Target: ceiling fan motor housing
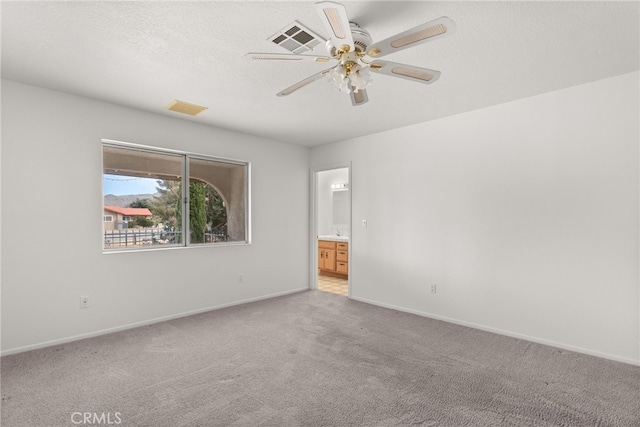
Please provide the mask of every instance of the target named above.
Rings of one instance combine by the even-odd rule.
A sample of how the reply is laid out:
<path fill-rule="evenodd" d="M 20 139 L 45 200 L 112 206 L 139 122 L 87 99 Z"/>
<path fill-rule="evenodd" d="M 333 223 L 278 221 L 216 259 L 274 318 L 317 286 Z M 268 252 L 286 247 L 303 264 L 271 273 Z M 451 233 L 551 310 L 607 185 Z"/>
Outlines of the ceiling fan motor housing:
<path fill-rule="evenodd" d="M 353 22 L 350 22 L 350 27 L 354 44 L 354 48 L 355 52 L 363 54 L 367 52 L 367 47 L 372 43 L 372 39 L 369 33 L 365 30 L 359 27 L 359 25 Z M 331 57 L 338 58 L 338 49 L 333 43 L 330 38 L 326 43 L 326 47 L 328 52 Z"/>

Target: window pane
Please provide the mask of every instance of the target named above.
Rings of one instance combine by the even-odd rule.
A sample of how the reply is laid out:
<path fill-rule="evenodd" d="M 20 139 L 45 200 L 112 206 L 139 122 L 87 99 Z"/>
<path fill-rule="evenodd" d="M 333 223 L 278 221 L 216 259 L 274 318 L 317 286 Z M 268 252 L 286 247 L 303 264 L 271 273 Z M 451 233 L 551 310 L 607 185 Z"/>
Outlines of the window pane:
<path fill-rule="evenodd" d="M 137 248 L 156 245 L 182 245 L 182 234 L 175 214 L 179 208 L 179 189 L 182 178 L 183 156 L 113 146 L 103 145 L 103 177 L 104 217 L 111 217 L 111 222 L 104 221 L 104 249 Z"/>
<path fill-rule="evenodd" d="M 165 152 L 159 149 L 113 143 L 104 143 L 103 148 L 103 240 L 105 249 L 144 249 L 145 247 L 203 245 L 225 242 L 248 242 L 248 187 L 249 163 L 174 152 Z"/>
<path fill-rule="evenodd" d="M 243 242 L 247 241 L 246 225 L 247 221 L 247 164 L 241 164 L 201 158 L 189 157 L 189 180 L 190 184 L 189 207 L 189 234 L 191 244 L 197 244 L 223 242 Z"/>

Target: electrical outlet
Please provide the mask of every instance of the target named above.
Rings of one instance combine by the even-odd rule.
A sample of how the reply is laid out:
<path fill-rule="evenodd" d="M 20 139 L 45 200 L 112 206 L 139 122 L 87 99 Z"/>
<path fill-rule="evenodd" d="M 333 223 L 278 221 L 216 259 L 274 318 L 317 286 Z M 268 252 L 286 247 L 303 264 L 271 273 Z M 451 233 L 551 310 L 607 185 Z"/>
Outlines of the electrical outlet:
<path fill-rule="evenodd" d="M 433 285 L 432 283 L 430 287 L 430 291 L 432 294 L 436 294 L 437 292 L 437 287 L 435 283 Z"/>
<path fill-rule="evenodd" d="M 243 283 L 243 274 L 238 274 L 237 279 L 237 283 L 239 284 Z"/>
<path fill-rule="evenodd" d="M 367 228 L 368 224 L 367 225 L 367 220 L 365 219 L 363 219 L 361 223 L 362 223 L 362 228 Z"/>
<path fill-rule="evenodd" d="M 87 296 L 81 296 L 80 299 L 80 308 L 89 308 L 89 297 Z"/>

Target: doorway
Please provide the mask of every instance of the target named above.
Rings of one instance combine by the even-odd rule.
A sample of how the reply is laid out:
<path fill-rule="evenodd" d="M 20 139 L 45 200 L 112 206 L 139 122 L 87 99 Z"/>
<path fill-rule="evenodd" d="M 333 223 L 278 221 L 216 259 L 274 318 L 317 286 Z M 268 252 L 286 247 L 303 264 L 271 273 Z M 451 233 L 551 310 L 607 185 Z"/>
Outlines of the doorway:
<path fill-rule="evenodd" d="M 311 287 L 318 290 L 350 297 L 351 208 L 350 164 L 312 169 L 312 247 L 312 270 Z"/>

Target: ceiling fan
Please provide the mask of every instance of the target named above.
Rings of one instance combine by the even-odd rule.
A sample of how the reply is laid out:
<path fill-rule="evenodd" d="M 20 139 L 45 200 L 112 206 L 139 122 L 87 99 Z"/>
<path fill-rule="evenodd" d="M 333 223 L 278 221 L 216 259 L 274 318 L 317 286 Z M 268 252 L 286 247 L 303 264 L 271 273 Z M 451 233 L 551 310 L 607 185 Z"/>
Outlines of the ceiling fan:
<path fill-rule="evenodd" d="M 366 89 L 370 82 L 370 72 L 406 79 L 425 84 L 430 84 L 437 80 L 441 73 L 435 70 L 377 59 L 383 56 L 449 35 L 455 30 L 455 23 L 447 17 L 441 17 L 373 44 L 370 34 L 355 23 L 349 21 L 344 5 L 329 1 L 324 1 L 314 4 L 320 16 L 326 30 L 330 35 L 330 39 L 325 42 L 329 56 L 308 55 L 295 53 L 289 54 L 258 53 L 252 52 L 245 55 L 249 58 L 255 60 L 298 61 L 308 61 L 321 63 L 338 62 L 337 64 L 296 83 L 278 93 L 277 96 L 286 96 L 326 76 L 334 82 L 341 91 L 349 94 L 353 106 L 361 105 L 369 101 Z"/>

